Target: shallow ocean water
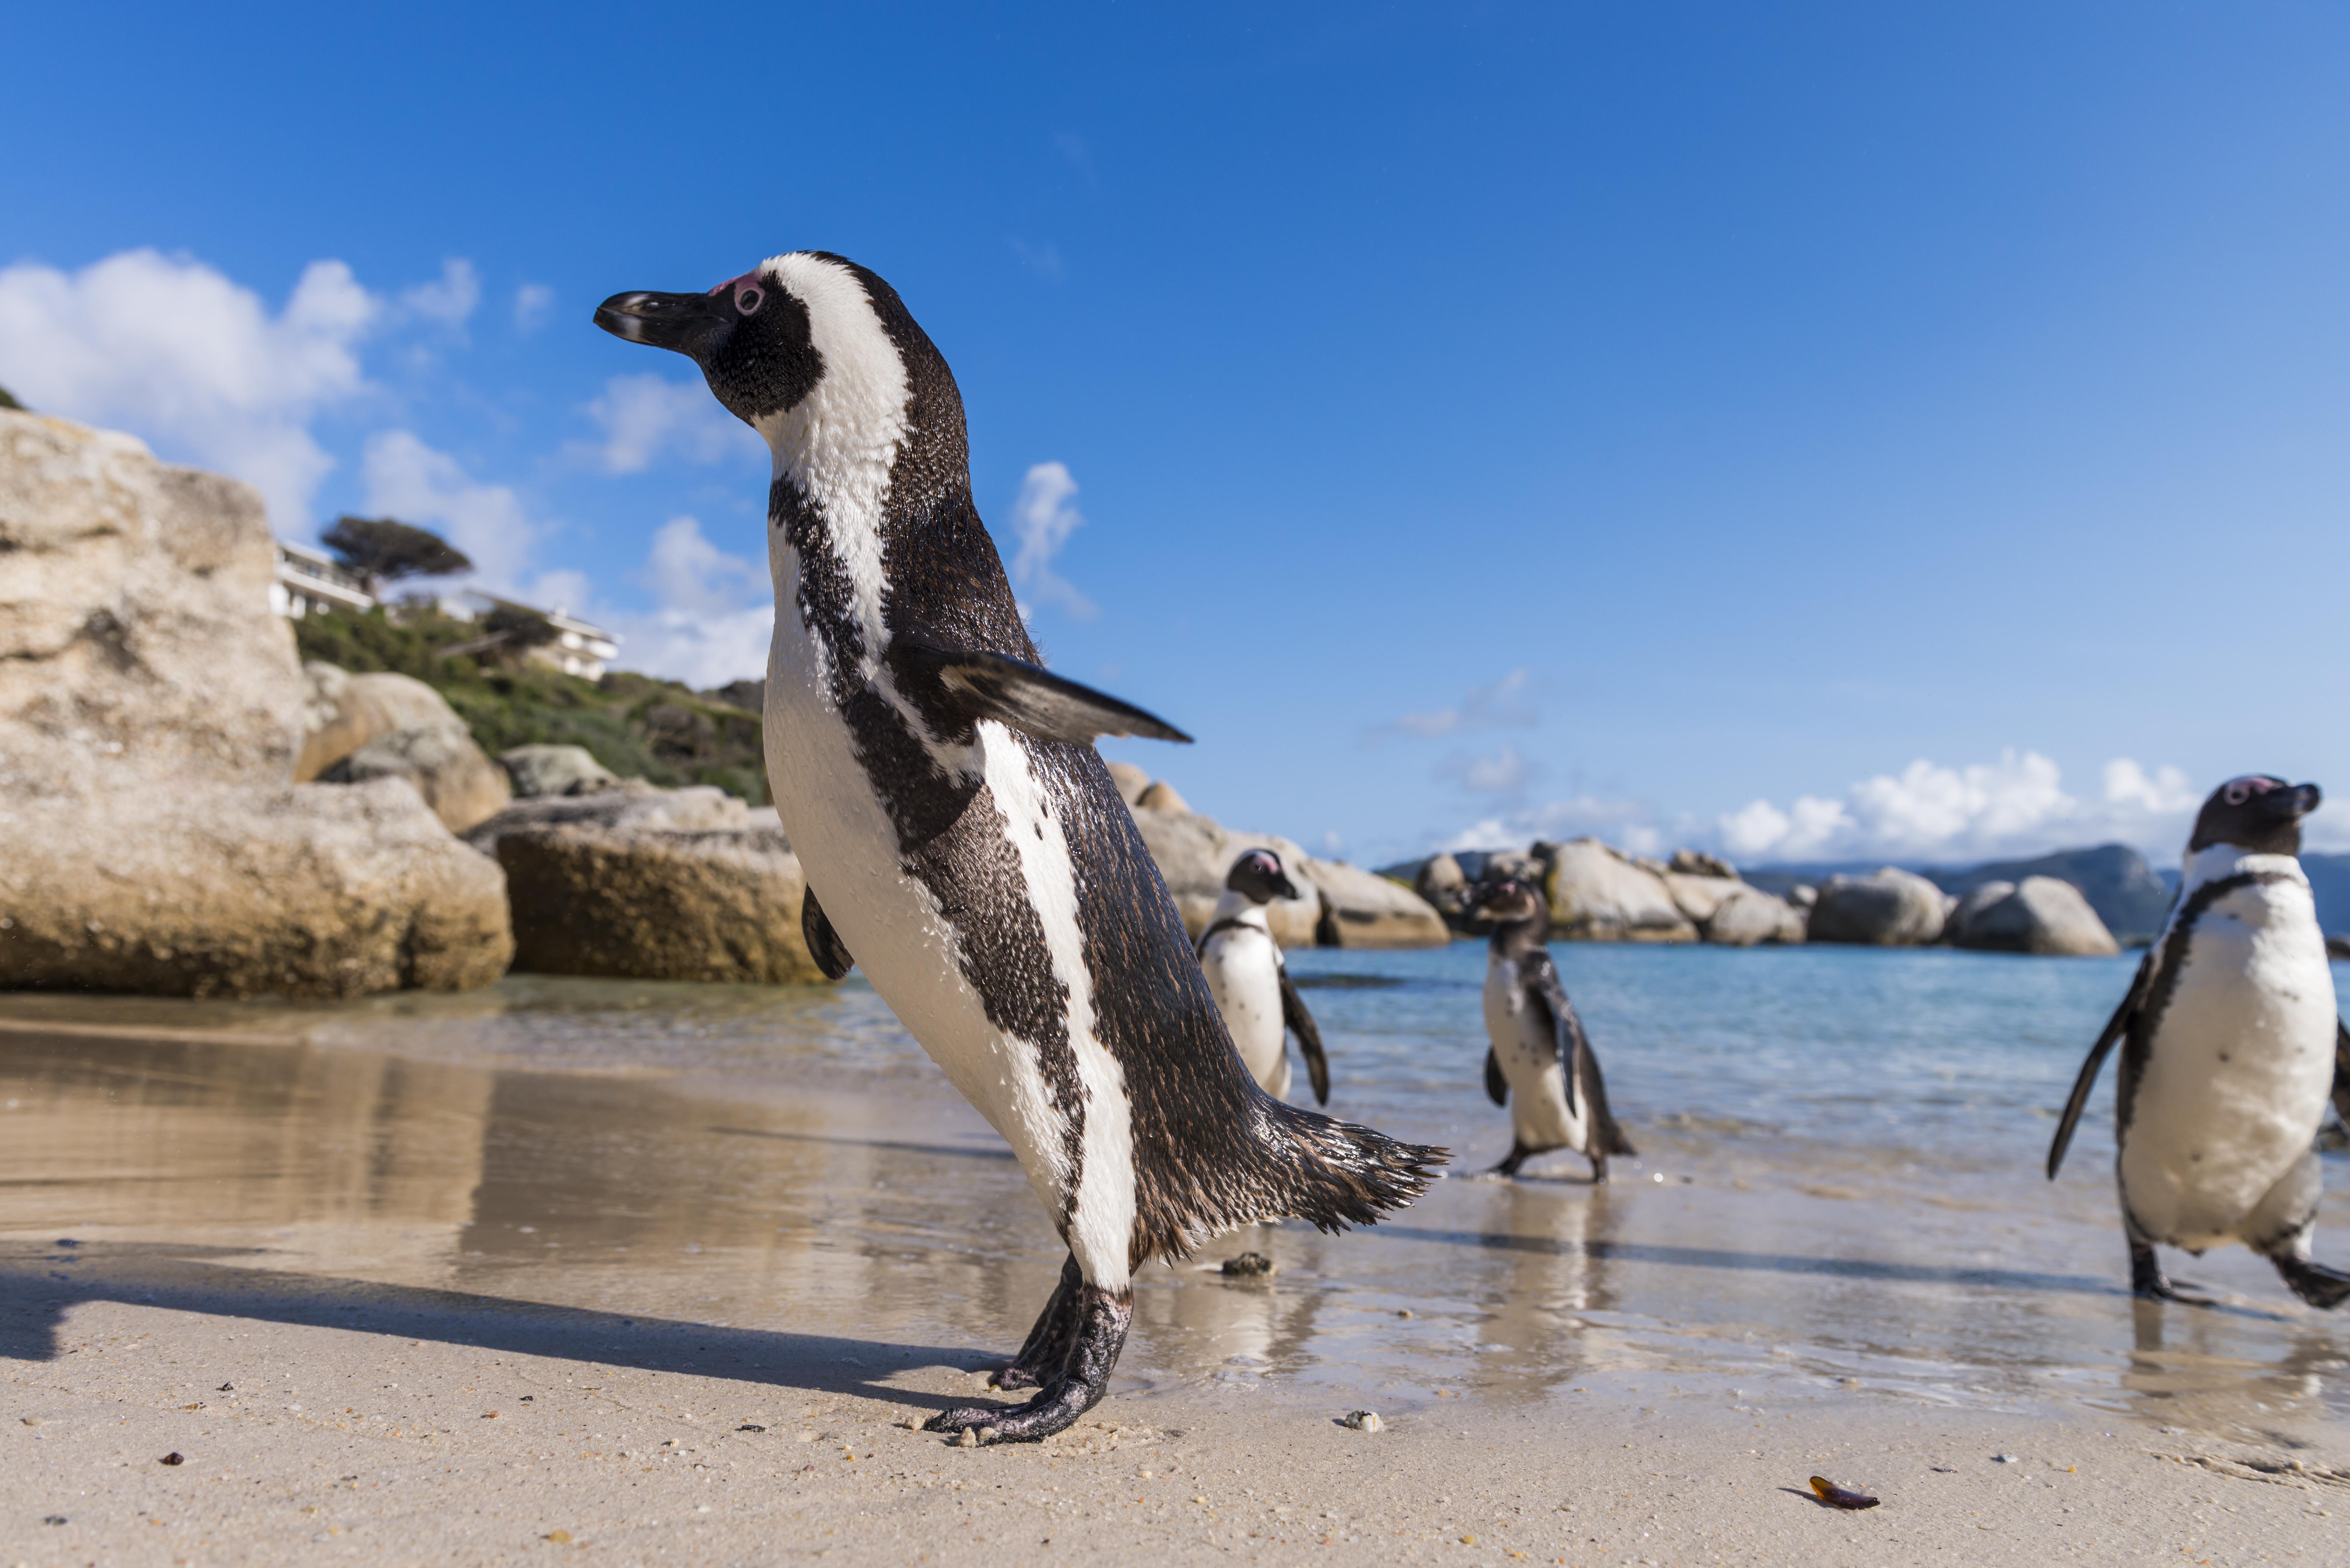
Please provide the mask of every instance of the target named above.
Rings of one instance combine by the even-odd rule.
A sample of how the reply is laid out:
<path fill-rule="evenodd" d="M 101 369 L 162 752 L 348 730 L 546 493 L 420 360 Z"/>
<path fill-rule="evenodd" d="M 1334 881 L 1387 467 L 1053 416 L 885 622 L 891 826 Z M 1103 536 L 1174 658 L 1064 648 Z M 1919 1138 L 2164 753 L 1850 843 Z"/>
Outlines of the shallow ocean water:
<path fill-rule="evenodd" d="M 1118 1387 L 1406 1410 L 1625 1389 L 1762 1423 L 1798 1402 L 1850 1396 L 2026 1410 L 2054 1403 L 2259 1441 L 2337 1447 L 2350 1406 L 2350 1323 L 2304 1308 L 2241 1250 L 2169 1264 L 2215 1293 L 2213 1308 L 2149 1307 L 2131 1301 L 2110 1189 L 2110 1076 L 2057 1183 L 2039 1174 L 2056 1107 L 2135 964 L 1943 952 L 1557 945 L 1553 951 L 1607 1070 L 1612 1103 L 1640 1152 L 1595 1189 L 1579 1157 L 1550 1156 L 1515 1183 L 1470 1179 L 1508 1148 L 1507 1117 L 1482 1092 L 1482 943 L 1414 953 L 1295 952 L 1290 961 L 1329 1043 L 1336 1114 L 1454 1150 L 1452 1176 L 1387 1225 L 1336 1238 L 1288 1224 L 1218 1240 L 1189 1264 L 1146 1270 Z M 484 1314 L 557 1313 L 838 1339 L 878 1384 L 917 1364 L 983 1365 L 1016 1345 L 1057 1271 L 1060 1250 L 1015 1164 L 862 983 L 811 992 L 514 978 L 488 992 L 323 1006 L 0 996 L 0 1270 L 191 1302 L 258 1280 L 362 1302 L 431 1299 Z M 2350 1259 L 2350 1162 L 2330 1159 L 2318 1255 Z M 0 1326 L 0 1353 L 39 1357 L 55 1324 Z M 1215 1263 L 1247 1248 L 1275 1258 L 1271 1280 L 1227 1280 Z"/>

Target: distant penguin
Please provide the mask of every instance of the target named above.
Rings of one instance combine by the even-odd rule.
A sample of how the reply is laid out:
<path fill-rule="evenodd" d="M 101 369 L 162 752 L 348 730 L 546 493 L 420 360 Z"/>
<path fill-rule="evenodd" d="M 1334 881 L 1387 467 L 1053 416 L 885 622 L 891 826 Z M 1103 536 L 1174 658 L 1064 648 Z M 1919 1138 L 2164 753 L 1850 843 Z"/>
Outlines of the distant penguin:
<path fill-rule="evenodd" d="M 1329 1069 L 1316 1024 L 1287 972 L 1282 952 L 1270 929 L 1265 909 L 1275 898 L 1293 899 L 1301 896 L 1275 852 L 1259 847 L 1242 855 L 1227 875 L 1224 890 L 1197 945 L 1201 966 L 1240 1056 L 1259 1085 L 1276 1098 L 1287 1096 L 1292 1077 L 1285 1036 L 1295 1033 L 1317 1103 L 1326 1105 L 1329 1094 Z"/>
<path fill-rule="evenodd" d="M 809 879 L 803 920 L 811 952 L 835 975 L 853 961 L 958 1088 L 1008 1141 L 1071 1251 L 1058 1286 L 999 1386 L 1039 1389 L 1019 1407 L 957 1406 L 931 1418 L 929 1429 L 1032 1441 L 1068 1427 L 1100 1398 L 1132 1319 L 1131 1272 L 1149 1258 L 1178 1258 L 1217 1231 L 1295 1215 L 1330 1231 L 1374 1220 L 1420 1193 L 1444 1154 L 1271 1101 L 1241 1066 L 1171 899 L 1092 741 L 1103 733 L 1187 738 L 1149 713 L 1043 670 L 972 494 L 962 402 L 946 362 L 888 284 L 868 269 L 823 252 L 781 254 L 702 294 L 623 293 L 603 302 L 595 320 L 616 336 L 691 357 L 720 402 L 764 436 L 773 454 L 769 540 L 776 612 L 764 702 L 766 764 L 775 805 Z"/>
<path fill-rule="evenodd" d="M 2054 1179 L 2102 1062 L 2118 1041 L 2123 1045 L 2116 1106 L 2117 1180 L 2134 1291 L 2142 1297 L 2181 1300 L 2158 1263 L 2158 1243 L 2195 1252 L 2238 1241 L 2269 1260 L 2302 1300 L 2329 1309 L 2350 1298 L 2350 1275 L 2310 1261 L 2322 1177 L 2313 1144 L 2330 1098 L 2350 1099 L 2350 1054 L 2309 883 L 2299 861 L 2302 819 L 2321 802 L 2319 788 L 2252 774 L 2226 782 L 2203 803 L 2185 854 L 2180 890 L 2164 928 L 2083 1065 L 2048 1153 L 2047 1174 Z"/>
<path fill-rule="evenodd" d="M 1487 1092 L 1496 1106 L 1511 1103 L 1513 1147 L 1492 1173 L 1513 1177 L 1529 1157 L 1565 1147 L 1589 1158 L 1595 1185 L 1607 1180 L 1607 1158 L 1636 1152 L 1610 1113 L 1600 1067 L 1546 949 L 1550 917 L 1545 898 L 1536 888 L 1513 877 L 1485 884 L 1471 896 L 1471 913 L 1497 922 L 1490 940 L 1482 1011 L 1491 1044 L 1484 1067 Z"/>

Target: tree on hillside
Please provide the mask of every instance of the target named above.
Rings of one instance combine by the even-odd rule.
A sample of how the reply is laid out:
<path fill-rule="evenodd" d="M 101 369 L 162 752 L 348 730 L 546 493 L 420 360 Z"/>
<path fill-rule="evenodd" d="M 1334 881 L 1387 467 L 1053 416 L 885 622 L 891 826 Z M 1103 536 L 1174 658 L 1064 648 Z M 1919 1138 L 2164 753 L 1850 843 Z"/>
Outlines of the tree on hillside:
<path fill-rule="evenodd" d="M 484 628 L 484 636 L 438 649 L 439 658 L 489 656 L 494 663 L 517 664 L 529 650 L 556 641 L 560 633 L 545 615 L 522 606 L 499 602 L 477 623 Z"/>
<path fill-rule="evenodd" d="M 364 579 L 370 593 L 379 595 L 382 585 L 405 578 L 446 576 L 472 570 L 470 559 L 432 531 L 387 518 L 372 519 L 344 515 L 320 539 L 344 566 Z"/>
<path fill-rule="evenodd" d="M 0 409 L 16 410 L 22 410 L 25 406 L 4 387 L 0 387 Z"/>

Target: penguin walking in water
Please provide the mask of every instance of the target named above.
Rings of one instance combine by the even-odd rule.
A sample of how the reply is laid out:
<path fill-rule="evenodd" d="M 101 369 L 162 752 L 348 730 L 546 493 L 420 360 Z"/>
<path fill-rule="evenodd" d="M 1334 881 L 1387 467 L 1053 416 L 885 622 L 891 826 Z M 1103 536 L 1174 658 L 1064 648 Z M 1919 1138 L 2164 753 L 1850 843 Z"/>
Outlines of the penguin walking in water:
<path fill-rule="evenodd" d="M 1196 947 L 1201 966 L 1237 1051 L 1258 1085 L 1275 1098 L 1285 1098 L 1293 1080 L 1285 1037 L 1295 1033 L 1317 1104 L 1327 1105 L 1330 1075 L 1318 1027 L 1287 972 L 1283 954 L 1270 929 L 1265 909 L 1274 898 L 1295 899 L 1301 895 L 1274 851 L 1257 847 L 1241 856 L 1227 875 L 1225 888 Z"/>
<path fill-rule="evenodd" d="M 929 1421 L 929 1430 L 1033 1441 L 1068 1427 L 1101 1397 L 1132 1319 L 1131 1273 L 1148 1259 L 1177 1259 L 1216 1232 L 1294 1215 L 1329 1230 L 1367 1223 L 1420 1193 L 1445 1153 L 1305 1112 L 1266 1097 L 1240 1064 L 1176 909 L 1092 741 L 1106 733 L 1188 739 L 1149 713 L 1044 670 L 972 495 L 962 401 L 949 366 L 886 281 L 829 253 L 778 255 L 703 293 L 619 293 L 597 308 L 596 323 L 623 339 L 673 350 L 695 360 L 718 401 L 764 436 L 773 454 L 769 541 L 776 613 L 764 707 L 767 771 L 775 805 L 809 878 L 802 921 L 812 954 L 836 976 L 854 962 L 959 1090 L 1007 1140 L 1070 1250 L 1058 1286 L 998 1386 L 1038 1390 L 1024 1405 L 953 1407 Z"/>
<path fill-rule="evenodd" d="M 1509 1155 L 1488 1173 L 1513 1177 L 1532 1155 L 1568 1148 L 1590 1159 L 1594 1185 L 1607 1182 L 1608 1156 L 1637 1153 L 1609 1112 L 1601 1069 L 1546 949 L 1550 912 L 1539 888 L 1512 877 L 1482 886 L 1472 900 L 1472 913 L 1498 922 L 1491 936 L 1482 1009 L 1491 1045 L 1483 1066 L 1487 1091 L 1495 1105 L 1512 1105 L 1513 1144 Z"/>
<path fill-rule="evenodd" d="M 2158 1243 L 2196 1253 L 2238 1241 L 2269 1259 L 2292 1291 L 2310 1304 L 2331 1309 L 2350 1297 L 2350 1275 L 2311 1261 L 2312 1239 L 2323 1181 L 2313 1143 L 2330 1098 L 2350 1105 L 2350 1054 L 2309 883 L 2298 859 L 2302 821 L 2321 801 L 2318 786 L 2253 774 L 2224 783 L 2203 803 L 2185 854 L 2180 890 L 2164 928 L 2082 1067 L 2048 1152 L 2047 1176 L 2055 1179 L 2095 1077 L 2115 1044 L 2123 1046 L 2116 1106 L 2117 1182 L 2134 1293 L 2144 1298 L 2182 1300 L 2158 1263 Z"/>

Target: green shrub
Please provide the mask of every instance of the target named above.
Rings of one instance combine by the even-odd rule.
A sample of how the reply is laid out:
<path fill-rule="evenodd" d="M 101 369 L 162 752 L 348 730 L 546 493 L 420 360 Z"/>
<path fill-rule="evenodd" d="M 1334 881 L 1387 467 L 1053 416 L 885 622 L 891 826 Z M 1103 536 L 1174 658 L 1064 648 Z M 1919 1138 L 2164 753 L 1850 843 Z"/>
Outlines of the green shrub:
<path fill-rule="evenodd" d="M 616 670 L 595 683 L 531 661 L 506 668 L 465 657 L 443 658 L 438 650 L 476 639 L 480 624 L 447 617 L 437 610 L 402 607 L 396 613 L 314 613 L 293 623 L 302 659 L 333 663 L 354 672 L 391 671 L 411 676 L 438 690 L 491 756 L 524 743 L 582 745 L 616 774 L 669 786 L 692 784 L 715 785 L 756 805 L 768 805 L 760 716 L 697 693 L 681 683 Z"/>

